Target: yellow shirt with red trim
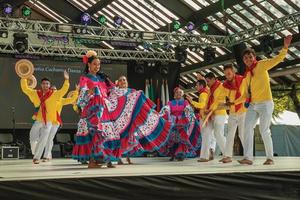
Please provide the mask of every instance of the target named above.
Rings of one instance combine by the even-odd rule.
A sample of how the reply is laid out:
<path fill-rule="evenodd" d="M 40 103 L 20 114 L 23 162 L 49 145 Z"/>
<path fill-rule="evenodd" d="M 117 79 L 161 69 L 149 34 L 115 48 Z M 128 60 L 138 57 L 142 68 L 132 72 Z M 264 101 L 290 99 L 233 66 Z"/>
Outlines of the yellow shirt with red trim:
<path fill-rule="evenodd" d="M 238 114 L 245 113 L 247 110 L 244 105 L 244 103 L 246 100 L 246 98 L 244 94 L 243 94 L 245 90 L 244 91 L 245 84 L 242 83 L 246 81 L 245 80 L 244 78 L 239 88 L 240 94 L 241 94 L 240 99 L 242 106 L 241 104 L 241 108 L 237 111 L 236 112 L 235 105 L 231 106 L 229 111 L 231 115 L 232 114 Z M 236 100 L 235 96 L 236 96 L 237 91 L 235 90 L 231 90 L 227 88 L 223 87 L 224 91 L 223 91 L 225 95 L 225 99 L 227 97 L 229 98 L 229 102 L 235 102 Z"/>
<path fill-rule="evenodd" d="M 213 103 L 206 109 L 214 111 L 213 115 L 226 115 L 226 110 L 224 109 L 218 109 L 218 107 L 220 104 L 224 104 L 225 102 L 225 97 L 224 88 L 222 84 L 220 84 L 217 89 L 216 89 L 212 95 L 213 95 L 214 99 Z M 210 97 L 211 91 L 210 89 L 208 97 L 209 95 Z"/>
<path fill-rule="evenodd" d="M 251 96 L 251 102 L 255 103 L 259 103 L 267 101 L 272 100 L 272 96 L 270 84 L 270 78 L 268 72 L 271 69 L 281 62 L 283 61 L 287 54 L 288 49 L 283 48 L 278 55 L 273 58 L 269 59 L 266 59 L 258 61 L 256 66 L 253 70 L 253 77 L 249 71 L 246 75 L 246 85 L 244 89 L 245 91 L 245 95 L 243 96 L 247 96 L 249 88 L 250 86 Z M 235 102 L 237 103 L 242 100 L 239 99 Z"/>
<path fill-rule="evenodd" d="M 36 91 L 37 90 L 32 89 L 28 87 L 28 83 L 27 79 L 21 79 L 20 82 L 22 91 L 27 95 L 32 103 L 33 103 L 34 107 L 39 107 L 40 103 L 40 100 L 38 95 Z"/>
<path fill-rule="evenodd" d="M 193 106 L 198 109 L 200 110 L 200 116 L 204 116 L 204 111 L 207 105 L 208 99 L 208 92 L 206 93 L 207 92 L 203 92 L 199 95 L 198 102 L 197 101 L 193 101 L 191 102 L 192 106 Z M 209 91 L 208 87 L 207 90 L 208 91 Z"/>
<path fill-rule="evenodd" d="M 57 105 L 57 101 L 59 101 L 67 92 L 69 88 L 69 80 L 65 80 L 63 86 L 60 90 L 54 91 L 50 97 L 45 101 L 47 113 L 46 114 L 46 118 L 47 122 L 51 122 L 54 123 L 57 119 L 57 113 L 56 115 L 57 108 L 56 110 Z M 39 107 L 40 103 L 40 102 L 39 98 L 37 94 L 37 90 L 29 88 L 28 86 L 27 79 L 21 79 L 21 87 L 23 91 L 30 99 L 33 103 L 35 107 Z M 42 112 L 41 107 L 38 111 L 36 118 L 37 121 L 43 122 Z"/>
<path fill-rule="evenodd" d="M 63 106 L 71 104 L 74 104 L 76 101 L 78 97 L 78 91 L 76 90 L 74 90 L 74 93 L 72 97 L 62 98 L 58 101 L 57 100 L 57 105 L 56 109 L 58 114 L 60 115 L 62 110 Z M 57 119 L 52 123 L 55 124 L 59 124 L 58 120 Z"/>

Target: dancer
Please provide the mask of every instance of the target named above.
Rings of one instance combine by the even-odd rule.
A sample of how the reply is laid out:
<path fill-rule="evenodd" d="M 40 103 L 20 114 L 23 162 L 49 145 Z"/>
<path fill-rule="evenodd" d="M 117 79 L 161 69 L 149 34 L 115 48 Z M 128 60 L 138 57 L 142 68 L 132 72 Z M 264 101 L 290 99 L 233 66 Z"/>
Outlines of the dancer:
<path fill-rule="evenodd" d="M 245 94 L 249 99 L 245 106 L 249 106 L 246 115 L 244 147 L 244 159 L 239 161 L 240 164 L 244 164 L 253 165 L 253 142 L 254 128 L 258 119 L 260 119 L 259 130 L 263 140 L 267 159 L 264 163 L 264 165 L 270 165 L 274 164 L 273 157 L 273 145 L 271 135 L 270 126 L 274 105 L 270 86 L 268 70 L 272 69 L 275 66 L 282 61 L 283 61 L 287 54 L 289 44 L 290 45 L 292 38 L 291 34 L 284 39 L 284 46 L 279 55 L 275 56 L 274 58 L 256 61 L 256 55 L 253 49 L 246 49 L 243 53 L 243 60 L 245 64 L 247 69 L 245 74 L 246 80 Z M 237 99 L 235 104 L 239 103 Z"/>
<path fill-rule="evenodd" d="M 110 118 L 113 122 L 114 127 L 118 127 L 118 129 L 114 131 L 120 135 L 120 147 L 118 164 L 124 164 L 121 160 L 122 155 L 126 157 L 129 164 L 132 164 L 130 157 L 134 155 L 138 156 L 148 152 L 158 151 L 166 142 L 171 127 L 170 123 L 161 118 L 155 109 L 155 104 L 144 95 L 143 91 L 140 91 L 128 88 L 128 82 L 126 76 L 121 76 L 118 80 L 117 87 L 112 88 L 106 102 L 109 112 Z"/>
<path fill-rule="evenodd" d="M 193 110 L 187 101 L 183 99 L 184 92 L 178 87 L 174 89 L 174 100 L 168 102 L 166 106 L 162 108 L 161 115 L 168 120 L 172 122 L 172 128 L 169 139 L 165 148 L 160 151 L 170 156 L 170 161 L 174 161 L 175 158 L 179 161 L 183 161 L 187 157 L 192 157 L 196 155 L 196 150 L 200 145 L 200 128 L 199 123 L 194 115 Z M 194 147 L 192 144 L 193 141 L 190 140 L 190 136 L 194 132 L 198 135 L 194 139 Z"/>
<path fill-rule="evenodd" d="M 219 109 L 218 107 L 225 102 L 225 97 L 223 93 L 222 94 L 223 88 L 222 83 L 217 79 L 213 73 L 209 73 L 205 75 L 207 84 L 210 88 L 208 100 L 205 113 L 206 115 L 211 112 L 213 113 L 210 119 L 204 127 L 202 127 L 202 143 L 199 162 L 209 162 L 209 151 L 211 140 L 211 136 L 213 133 L 220 148 L 223 154 L 225 150 L 225 144 L 226 140 L 224 134 L 224 127 L 226 116 L 226 111 L 223 109 Z"/>
<path fill-rule="evenodd" d="M 89 55 L 88 51 L 87 58 L 86 75 L 81 77 L 80 85 L 81 89 L 78 101 L 78 104 L 81 109 L 81 116 L 77 133 L 76 144 L 73 150 L 73 158 L 83 161 L 89 160 L 89 168 L 98 167 L 96 160 L 102 159 L 108 163 L 107 167 L 113 167 L 111 161 L 118 161 L 121 156 L 128 153 L 134 152 L 135 154 L 154 151 L 159 149 L 166 142 L 170 128 L 170 124 L 161 119 L 155 110 L 155 106 L 152 101 L 145 97 L 142 91 L 137 91 L 127 88 L 118 88 L 105 77 L 99 73 L 100 65 L 100 61 L 95 54 Z"/>
<path fill-rule="evenodd" d="M 128 90 L 128 82 L 126 77 L 124 76 L 120 76 L 118 80 L 117 81 L 117 86 L 120 90 L 124 89 L 122 90 Z M 126 160 L 128 164 L 133 164 L 133 163 L 130 158 L 129 155 L 126 155 Z M 119 158 L 118 163 L 118 165 L 122 165 L 125 163 L 122 160 L 122 158 Z"/>
<path fill-rule="evenodd" d="M 199 102 L 193 101 L 192 97 L 188 96 L 186 97 L 187 99 L 191 104 L 193 106 L 198 109 L 199 109 L 200 112 L 199 113 L 200 118 L 202 118 L 204 115 L 205 108 L 207 104 L 209 90 L 208 89 L 206 86 L 206 84 L 205 80 L 198 80 L 196 83 L 196 88 L 199 93 Z"/>
<path fill-rule="evenodd" d="M 43 162 L 51 161 L 49 160 L 52 159 L 52 155 L 53 141 L 59 127 L 62 126 L 61 113 L 63 106 L 75 103 L 78 97 L 78 94 L 79 86 L 76 85 L 76 90 L 73 91 L 73 95 L 70 97 L 65 98 L 61 98 L 57 103 L 56 110 L 57 108 L 57 117 L 55 121 L 53 123 L 50 132 L 45 149 L 43 158 Z M 53 86 L 50 88 L 54 91 L 56 91 L 57 90 L 55 86 Z"/>
<path fill-rule="evenodd" d="M 99 168 L 102 166 L 96 162 L 102 158 L 107 164 L 107 168 L 115 168 L 111 161 L 112 161 L 117 159 L 115 151 L 119 148 L 119 138 L 117 134 L 111 133 L 108 134 L 104 123 L 104 110 L 105 104 L 104 100 L 107 96 L 112 83 L 100 72 L 100 60 L 97 56 L 97 53 L 89 50 L 83 58 L 83 60 L 86 65 L 84 73 L 80 78 L 79 88 L 79 95 L 77 103 L 80 113 L 80 118 L 76 135 L 76 139 L 73 151 L 72 157 L 80 162 L 84 162 L 88 161 L 88 168 Z"/>
<path fill-rule="evenodd" d="M 209 89 L 207 86 L 205 79 L 202 79 L 202 75 L 201 77 L 196 83 L 196 88 L 199 93 L 199 95 L 198 102 L 194 101 L 193 101 L 192 97 L 188 96 L 186 97 L 187 99 L 193 107 L 199 111 L 198 115 L 199 123 L 204 119 L 205 113 L 205 109 L 207 105 Z M 214 152 L 216 144 L 215 139 L 212 134 L 211 138 L 210 147 L 210 151 L 209 160 L 213 160 L 214 156 Z"/>
<path fill-rule="evenodd" d="M 32 89 L 28 87 L 27 79 L 21 79 L 21 86 L 22 90 L 30 99 L 33 103 L 37 111 L 34 116 L 35 121 L 30 131 L 30 142 L 32 154 L 34 155 L 33 160 L 33 164 L 38 164 L 43 152 L 47 142 L 53 122 L 56 120 L 56 102 L 64 96 L 68 90 L 69 86 L 69 75 L 65 70 L 64 75 L 65 81 L 63 85 L 62 89 L 54 91 L 50 89 L 51 83 L 48 78 L 43 78 L 41 81 L 41 89 L 37 90 Z"/>
<path fill-rule="evenodd" d="M 245 123 L 246 109 L 242 103 L 232 106 L 231 102 L 235 102 L 239 97 L 243 96 L 243 87 L 242 89 L 243 83 L 243 77 L 235 73 L 232 63 L 224 66 L 224 72 L 226 79 L 223 85 L 226 96 L 227 105 L 230 106 L 228 122 L 228 133 L 226 139 L 225 151 L 223 157 L 219 162 L 228 163 L 232 162 L 232 158 L 234 141 L 236 131 L 238 126 L 238 134 L 243 147 L 244 145 L 244 127 Z M 245 102 L 245 98 L 242 98 L 241 101 Z"/>
<path fill-rule="evenodd" d="M 209 160 L 213 160 L 214 158 L 215 151 L 216 147 L 216 139 L 213 133 L 211 136 L 211 137 L 209 153 Z M 203 77 L 200 71 L 195 73 L 197 74 L 197 79 L 198 81 L 203 80 L 205 83 L 206 91 L 210 92 L 209 91 L 209 87 L 207 85 L 205 77 Z M 198 91 L 202 90 L 201 84 L 199 85 L 198 86 L 196 82 L 196 86 Z M 205 114 L 204 111 L 205 109 L 202 110 L 202 114 L 201 118 L 204 119 L 205 117 L 204 118 Z M 203 101 L 201 99 L 206 96 L 201 95 L 204 97 L 201 97 L 199 95 L 199 102 Z M 206 104 L 205 107 L 203 108 L 206 108 Z M 206 102 L 207 104 L 207 101 Z"/>

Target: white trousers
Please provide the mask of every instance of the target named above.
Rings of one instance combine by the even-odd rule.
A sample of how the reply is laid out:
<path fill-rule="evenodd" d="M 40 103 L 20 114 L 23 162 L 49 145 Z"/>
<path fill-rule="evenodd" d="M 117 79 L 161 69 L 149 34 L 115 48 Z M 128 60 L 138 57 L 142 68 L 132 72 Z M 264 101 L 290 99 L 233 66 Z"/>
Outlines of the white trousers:
<path fill-rule="evenodd" d="M 244 146 L 244 133 L 245 121 L 246 113 L 244 112 L 245 113 L 235 114 L 230 114 L 228 120 L 228 131 L 226 139 L 225 151 L 224 156 L 228 157 L 232 157 L 233 153 L 233 149 L 235 134 L 238 127 L 238 134 L 241 141 L 243 148 Z"/>
<path fill-rule="evenodd" d="M 216 150 L 216 139 L 214 135 L 215 134 L 212 134 L 210 140 L 210 149 L 214 150 L 212 151 L 215 152 Z"/>
<path fill-rule="evenodd" d="M 47 140 L 49 136 L 52 125 L 52 123 L 51 122 L 47 122 L 46 126 L 45 123 L 39 121 L 35 121 L 30 131 L 30 141 L 32 154 L 34 155 L 34 159 L 38 159 L 38 161 L 41 157 L 47 142 Z"/>
<path fill-rule="evenodd" d="M 45 146 L 44 158 L 48 158 L 51 159 L 52 157 L 52 152 L 51 154 L 53 146 L 53 141 L 59 127 L 59 125 L 52 125 L 49 136 L 47 140 L 46 147 Z"/>
<path fill-rule="evenodd" d="M 269 159 L 273 159 L 273 143 L 272 141 L 270 127 L 272 115 L 274 107 L 274 104 L 272 100 L 271 101 L 267 101 L 262 103 L 252 104 L 251 103 L 247 111 L 245 121 L 245 127 L 244 148 L 244 158 L 251 160 L 253 159 L 253 147 L 254 129 L 256 125 L 258 119 L 260 119 L 259 128 L 260 133 L 262 137 L 264 144 L 267 158 Z"/>
<path fill-rule="evenodd" d="M 224 126 L 226 118 L 225 115 L 217 115 L 211 120 L 202 128 L 202 143 L 200 155 L 200 158 L 207 159 L 209 159 L 209 149 L 211 148 L 213 139 L 212 138 L 213 134 L 215 138 L 218 145 L 221 150 L 221 151 L 223 154 L 225 150 L 225 146 L 226 140 L 224 134 Z"/>

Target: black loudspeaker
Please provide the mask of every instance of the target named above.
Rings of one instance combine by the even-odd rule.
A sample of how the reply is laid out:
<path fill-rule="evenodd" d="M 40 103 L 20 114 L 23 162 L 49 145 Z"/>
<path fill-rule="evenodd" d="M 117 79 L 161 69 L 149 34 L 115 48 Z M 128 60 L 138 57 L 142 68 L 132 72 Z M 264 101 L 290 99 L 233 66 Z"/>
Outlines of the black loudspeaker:
<path fill-rule="evenodd" d="M 234 45 L 233 47 L 233 51 L 238 67 L 238 74 L 243 75 L 244 75 L 246 67 L 243 61 L 242 54 L 243 52 L 247 47 L 245 43 L 241 43 L 237 45 Z"/>
<path fill-rule="evenodd" d="M 14 37 L 13 44 L 15 49 L 20 53 L 24 53 L 28 48 L 28 34 L 23 33 L 19 32 L 21 33 L 14 33 L 13 36 Z"/>
<path fill-rule="evenodd" d="M 179 63 L 184 63 L 186 61 L 187 57 L 187 52 L 186 47 L 177 46 L 175 49 L 175 57 Z"/>
<path fill-rule="evenodd" d="M 145 72 L 145 68 L 143 64 L 136 64 L 135 69 L 135 73 L 140 74 L 144 74 Z"/>

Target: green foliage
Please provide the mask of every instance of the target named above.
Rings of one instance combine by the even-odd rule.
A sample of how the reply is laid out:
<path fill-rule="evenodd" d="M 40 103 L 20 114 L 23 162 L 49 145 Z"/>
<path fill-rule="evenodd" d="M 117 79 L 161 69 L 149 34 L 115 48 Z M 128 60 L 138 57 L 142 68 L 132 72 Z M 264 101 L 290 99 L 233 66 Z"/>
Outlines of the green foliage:
<path fill-rule="evenodd" d="M 285 110 L 289 110 L 289 106 L 290 98 L 287 96 L 280 98 L 273 97 L 274 105 L 273 117 L 279 117 L 277 116 Z"/>
<path fill-rule="evenodd" d="M 291 111 L 295 112 L 295 107 L 294 103 L 292 99 L 289 95 L 291 91 L 289 87 L 283 85 L 279 85 L 279 86 L 272 87 L 272 91 L 274 104 L 274 108 L 273 117 L 276 117 L 285 110 Z M 297 91 L 297 96 L 300 101 L 300 84 L 298 84 L 296 85 Z"/>

